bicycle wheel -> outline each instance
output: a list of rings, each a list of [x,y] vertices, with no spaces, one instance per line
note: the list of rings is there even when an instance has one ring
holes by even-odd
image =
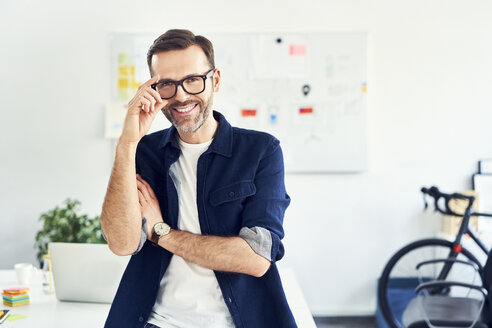
[[[442,269],[443,263],[437,263],[419,270],[416,269],[417,264],[430,260],[447,258],[452,250],[453,243],[447,240],[431,238],[416,241],[404,247],[392,256],[385,267],[379,281],[378,288],[378,305],[381,311],[382,316],[386,322],[388,327],[395,328],[403,328],[401,320],[403,312],[413,297],[415,297],[415,288],[419,283],[436,279]],[[478,266],[479,272],[474,271],[471,266],[454,264],[448,274],[447,279],[465,281],[476,284],[482,284],[482,266],[473,254],[463,247],[461,252],[455,259],[474,262]]]

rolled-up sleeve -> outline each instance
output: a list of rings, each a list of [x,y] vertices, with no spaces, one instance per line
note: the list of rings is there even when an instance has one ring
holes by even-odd
[[[260,227],[254,227],[250,228],[244,227],[240,230],[239,236],[244,239],[255,252],[259,255],[265,258],[270,261],[272,261],[271,257],[272,253],[272,239],[270,231],[264,228]]]
[[[142,217],[142,227],[140,240],[139,245],[137,249],[132,255],[137,254],[143,247],[147,239],[147,222],[145,217]]]
[[[285,211],[290,203],[290,198],[286,192],[284,180],[284,167],[282,151],[278,139],[272,138],[266,150],[259,163],[257,171],[254,180],[256,190],[255,194],[247,198],[244,205],[242,220],[242,228],[239,234],[252,248],[255,252],[273,262],[280,260],[284,254],[284,247],[281,241],[284,236],[283,221]]]

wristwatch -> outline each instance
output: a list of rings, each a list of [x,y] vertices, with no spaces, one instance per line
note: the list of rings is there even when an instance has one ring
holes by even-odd
[[[155,245],[157,245],[160,237],[167,235],[170,231],[171,229],[169,225],[163,222],[159,222],[154,225],[152,229],[151,242]]]

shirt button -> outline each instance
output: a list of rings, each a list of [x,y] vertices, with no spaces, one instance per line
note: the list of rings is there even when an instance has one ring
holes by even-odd
[[[235,194],[232,190],[231,192],[230,190],[229,195],[231,198],[235,196]]]
[[[228,298],[229,303],[232,303],[232,299],[230,298]]]
[[[141,315],[138,320],[140,321],[138,322],[143,322],[144,320],[144,319]]]

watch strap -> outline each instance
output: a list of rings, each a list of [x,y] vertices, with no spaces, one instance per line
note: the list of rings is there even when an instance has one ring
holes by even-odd
[[[171,231],[170,226],[163,222],[158,222],[160,223],[156,223],[152,228],[152,233],[150,241],[156,246],[158,246],[158,244],[159,238],[163,236],[168,234]],[[162,224],[166,225],[168,229],[167,233],[163,235],[159,235],[155,230],[155,226],[158,224]]]
[[[150,240],[152,244],[156,245],[156,246],[158,245],[159,237],[160,237],[155,231],[153,227],[152,226],[152,231],[151,240]]]

